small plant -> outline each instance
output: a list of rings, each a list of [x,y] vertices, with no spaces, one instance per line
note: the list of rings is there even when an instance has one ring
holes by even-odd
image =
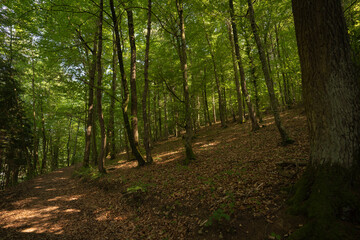
[[[150,185],[151,184],[146,184],[140,181],[138,182],[132,186],[128,188],[127,189],[127,193],[132,193],[141,192],[145,193]]]
[[[270,234],[270,235],[272,239],[281,240],[281,236],[273,232],[273,233]]]
[[[230,215],[227,214],[222,208],[218,208],[218,209],[214,211],[205,224],[206,227],[212,226],[215,222],[219,223],[223,221],[223,220],[230,221]]]

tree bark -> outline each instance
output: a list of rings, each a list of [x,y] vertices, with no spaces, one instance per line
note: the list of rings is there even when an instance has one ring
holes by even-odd
[[[282,144],[286,145],[287,144],[293,143],[293,141],[288,135],[283,125],[282,124],[278,108],[278,103],[274,90],[273,81],[270,75],[269,69],[267,64],[266,57],[257,29],[255,19],[254,8],[253,10],[252,0],[247,0],[249,9],[249,16],[251,27],[253,32],[259,55],[262,66],[262,68],[268,91],[270,99],[270,102],[274,117],[276,125],[281,136]]]
[[[80,118],[77,126],[77,130],[75,135],[75,139],[73,152],[71,160],[71,165],[74,165],[75,164],[75,160],[77,152],[77,148],[78,134],[80,127],[81,121]]]
[[[147,110],[147,102],[149,91],[149,79],[148,75],[149,63],[150,38],[151,34],[151,7],[152,5],[151,0],[148,0],[148,12],[146,40],[145,52],[144,69],[144,85],[142,101],[142,112],[143,116],[144,132],[144,146],[146,153],[146,160],[148,163],[152,163],[153,159],[151,153],[150,143],[149,122]]]
[[[43,156],[40,171],[41,174],[43,174],[46,169],[47,161],[47,142],[45,126],[45,119],[44,117],[42,103],[41,103],[40,107],[41,113],[41,117],[42,137],[42,154]]]
[[[127,133],[129,142],[132,150],[133,155],[134,155],[138,162],[138,165],[141,166],[145,165],[145,162],[135,142],[134,135],[132,131],[128,115],[129,92],[128,88],[125,73],[123,59],[122,50],[120,42],[120,37],[117,18],[114,6],[113,0],[109,0],[112,17],[114,28],[116,43],[117,53],[120,70],[121,76],[122,89],[123,91],[122,110],[124,121],[125,128]]]
[[[72,119],[70,116],[69,127],[68,134],[68,138],[66,147],[67,153],[67,166],[70,166],[70,149],[71,133]]]
[[[131,52],[130,71],[130,75],[131,103],[131,122],[132,130],[134,137],[134,142],[137,147],[138,147],[139,143],[138,122],[137,113],[137,104],[138,106],[137,100],[136,79],[136,52],[135,35],[134,31],[133,14],[132,10],[126,10],[128,19],[129,40],[130,44]]]
[[[35,85],[35,68],[34,61],[32,58],[32,89],[33,97],[32,95],[33,104],[32,102],[33,112],[33,145],[34,143],[33,152],[33,161],[32,165],[30,160],[28,163],[27,169],[28,173],[27,173],[29,177],[33,177],[36,173],[38,158],[38,154],[39,140],[37,131],[36,114],[36,104]]]
[[[220,117],[221,125],[223,128],[227,127],[226,120],[224,105],[224,100],[222,95],[221,88],[220,80],[218,75],[216,62],[215,57],[213,52],[211,43],[208,35],[205,29],[205,34],[209,49],[213,65],[215,80],[217,93],[218,95],[219,113]]]
[[[193,133],[192,128],[190,99],[188,81],[188,72],[186,48],[185,27],[183,12],[183,0],[176,0],[177,11],[179,16],[180,25],[181,41],[181,52],[180,57],[181,67],[183,78],[183,90],[185,105],[185,131],[184,142],[186,154],[186,158],[184,162],[185,165],[190,163],[191,161],[195,160],[195,155],[192,148],[192,141]]]
[[[94,88],[96,69],[96,62],[97,42],[97,38],[98,30],[97,28],[94,38],[93,50],[92,55],[92,63],[90,67],[89,74],[89,94],[87,112],[88,116],[87,117],[86,129],[85,142],[85,149],[83,162],[83,166],[85,167],[89,167],[90,154],[91,146],[91,138],[93,125],[94,105]]]
[[[245,73],[242,63],[239,46],[237,29],[235,21],[234,13],[233,0],[229,0],[230,12],[232,29],[233,31],[233,35],[235,47],[235,51],[239,68],[240,73],[241,85],[244,99],[245,99],[248,108],[249,114],[252,124],[252,131],[256,131],[260,128],[258,122],[256,118],[256,115],[246,86]]]
[[[231,47],[232,59],[234,75],[234,79],[236,88],[237,98],[237,107],[239,118],[238,122],[241,124],[245,120],[243,119],[242,102],[241,91],[239,78],[239,74],[237,65],[236,60],[237,62],[236,56],[235,47],[232,29],[231,25],[232,24],[227,21],[226,23],[228,28],[229,39]]]
[[[109,113],[108,134],[109,142],[110,142],[109,146],[110,156],[111,159],[115,159],[116,155],[116,148],[115,143],[116,145],[115,126],[115,106],[116,86],[116,80],[117,76],[116,71],[116,48],[115,37],[113,33],[113,56],[112,67],[113,75],[112,73],[111,92],[113,97],[111,99]]]
[[[98,44],[97,59],[97,86],[96,90],[97,104],[97,109],[98,117],[100,128],[101,139],[100,148],[100,152],[98,158],[98,169],[100,173],[106,173],[106,169],[104,167],[106,155],[106,133],[104,120],[102,106],[102,89],[101,91],[102,84],[102,80],[103,74],[101,58],[102,58],[102,48],[103,26],[103,0],[100,0],[99,7],[100,7],[99,24]]]
[[[310,159],[306,174],[302,178],[296,186],[295,196],[291,200],[293,213],[304,213],[311,217],[311,222],[293,234],[296,239],[357,239],[355,234],[341,224],[338,218],[344,218],[344,208],[348,209],[355,216],[359,216],[358,204],[360,200],[358,194],[360,147],[360,89],[359,76],[353,63],[346,25],[340,0],[292,0],[294,21],[302,74],[302,80],[303,98],[306,110],[310,137]],[[304,209],[299,209],[299,206],[304,206]]]

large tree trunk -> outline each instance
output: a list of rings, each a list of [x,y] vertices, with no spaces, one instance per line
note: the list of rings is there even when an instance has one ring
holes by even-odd
[[[187,60],[186,47],[185,28],[183,12],[183,0],[177,0],[176,2],[178,15],[179,15],[181,39],[181,50],[180,59],[183,76],[183,89],[185,105],[185,131],[184,142],[186,154],[186,158],[183,164],[189,164],[193,160],[195,160],[195,155],[192,148],[192,136],[193,136],[191,116],[191,108],[189,91],[188,80]]]
[[[150,132],[148,115],[147,110],[147,102],[149,90],[149,80],[148,76],[149,62],[150,37],[151,33],[151,0],[148,0],[148,12],[147,27],[146,40],[144,68],[144,85],[142,103],[142,109],[144,128],[144,146],[146,153],[146,160],[148,163],[152,163],[153,161],[151,153],[150,142]]]
[[[83,162],[83,166],[85,167],[89,167],[89,163],[91,146],[91,138],[93,125],[94,105],[94,84],[95,82],[96,64],[97,40],[97,38],[98,31],[97,29],[94,37],[94,41],[92,55],[92,63],[90,67],[89,74],[89,95],[88,102],[87,115],[88,113],[86,126],[85,145],[85,149]]]
[[[130,75],[131,103],[131,122],[132,130],[134,137],[134,142],[137,147],[138,147],[139,143],[138,122],[137,113],[137,104],[138,106],[137,100],[136,79],[136,52],[135,35],[134,31],[133,14],[132,10],[126,10],[128,19],[129,40],[130,44],[131,52],[130,71]]]
[[[100,151],[98,158],[98,169],[100,173],[106,173],[106,169],[104,167],[106,155],[106,133],[104,120],[102,106],[102,81],[103,73],[101,60],[102,54],[103,20],[103,0],[100,0],[100,6],[99,4],[100,9],[99,24],[98,46],[97,59],[97,86],[96,90],[97,104],[97,110],[101,136]]]
[[[282,124],[278,108],[278,103],[274,90],[273,81],[270,75],[270,72],[267,64],[266,57],[257,29],[255,19],[254,8],[253,10],[252,0],[247,0],[249,9],[249,17],[251,26],[254,36],[255,40],[258,50],[263,72],[269,95],[270,99],[270,102],[275,121],[277,127],[281,136],[282,144],[286,145],[287,144],[293,143],[293,140],[289,138],[289,137],[283,125]]]
[[[233,31],[233,35],[235,47],[235,51],[239,68],[240,73],[241,85],[244,99],[245,99],[248,109],[250,118],[252,123],[252,131],[256,131],[260,128],[258,122],[256,118],[256,115],[251,101],[250,96],[247,90],[245,76],[245,72],[242,63],[242,61],[240,53],[238,37],[237,29],[235,21],[235,17],[233,4],[233,0],[229,0],[230,12],[232,29]]]
[[[243,120],[242,101],[240,83],[239,78],[239,74],[237,65],[236,60],[237,62],[236,56],[235,47],[232,29],[231,25],[232,24],[227,21],[226,23],[228,28],[229,39],[231,46],[233,68],[234,74],[234,78],[236,87],[237,99],[237,107],[239,118],[239,123],[243,123],[244,119]]]
[[[123,93],[122,95],[123,99],[122,104],[122,110],[124,121],[125,128],[127,133],[129,142],[132,150],[133,155],[134,155],[138,162],[139,166],[141,166],[145,165],[145,162],[135,142],[134,135],[132,131],[128,115],[129,92],[126,79],[123,60],[122,50],[120,42],[120,37],[117,18],[114,6],[114,4],[113,0],[109,0],[112,17],[114,28],[116,43],[117,53],[120,70],[121,76],[121,80]]]
[[[359,233],[356,234],[337,221],[337,217],[350,221],[349,217],[344,214],[344,210],[353,212],[353,216],[360,216],[359,204],[358,190],[360,151],[360,94],[359,77],[356,73],[351,54],[347,31],[340,0],[320,0],[316,1],[304,0],[293,0],[292,2],[296,34],[302,74],[303,97],[307,114],[311,148],[310,153],[310,161],[307,172],[297,185],[296,192],[292,200],[293,210],[298,213],[306,212],[311,219],[310,223],[293,235],[297,239],[357,239]],[[303,210],[299,206],[305,206]]]

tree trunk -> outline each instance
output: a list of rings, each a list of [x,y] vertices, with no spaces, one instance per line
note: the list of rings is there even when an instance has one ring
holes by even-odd
[[[86,126],[85,145],[85,149],[83,162],[83,166],[85,167],[89,167],[90,154],[91,146],[91,138],[93,125],[94,105],[94,88],[96,69],[96,63],[97,41],[97,37],[98,31],[97,29],[94,38],[94,40],[92,56],[92,63],[90,67],[89,74],[89,93],[88,104],[87,113],[88,113]]]
[[[98,40],[97,63],[97,86],[96,90],[97,104],[97,109],[98,117],[100,128],[101,139],[100,148],[100,152],[98,158],[98,169],[100,173],[106,173],[106,169],[104,167],[105,161],[106,155],[105,157],[106,149],[106,133],[104,120],[102,106],[102,89],[101,91],[103,73],[101,60],[102,56],[102,52],[103,22],[103,0],[100,0],[100,4],[99,29]]]
[[[134,31],[133,14],[132,10],[126,10],[128,19],[129,40],[130,44],[131,52],[130,71],[130,75],[131,103],[131,123],[134,139],[134,143],[138,148],[139,142],[138,124],[137,111],[137,104],[138,106],[137,100],[136,79],[136,52],[135,35]]]
[[[46,169],[47,161],[47,142],[45,126],[45,119],[44,117],[42,103],[41,103],[40,107],[41,113],[41,117],[42,137],[42,154],[43,156],[40,171],[41,174],[43,174]]]
[[[144,71],[144,85],[142,103],[142,109],[144,128],[144,146],[146,153],[146,160],[149,164],[153,162],[152,154],[151,156],[149,125],[150,125],[148,118],[147,107],[147,102],[149,90],[149,79],[148,75],[149,63],[149,52],[150,46],[151,24],[151,0],[148,0],[148,16],[147,23],[146,44],[145,50]]]
[[[218,94],[219,112],[220,117],[221,125],[223,128],[227,127],[226,120],[223,97],[221,91],[221,86],[219,77],[217,71],[217,67],[215,57],[213,52],[211,43],[208,35],[205,30],[205,34],[206,38],[208,44],[211,57],[213,65],[215,79],[217,94]]]
[[[266,56],[256,27],[255,16],[252,3],[252,0],[247,0],[249,9],[249,17],[256,44],[257,46],[260,59],[262,66],[262,68],[268,91],[270,99],[270,102],[274,117],[276,125],[278,129],[281,136],[282,142],[283,145],[289,144],[295,142],[291,139],[290,139],[285,129],[282,124],[278,108],[278,103],[274,90],[273,81],[270,75],[269,69],[266,60]]]
[[[252,82],[254,86],[255,102],[256,114],[258,118],[260,123],[263,122],[261,110],[260,112],[260,104],[258,90],[258,86],[256,74],[256,66],[255,66],[253,57],[251,53],[250,43],[249,43],[247,39],[246,40],[246,52],[248,56],[250,64],[250,74]]]
[[[242,61],[240,53],[239,45],[238,40],[237,29],[235,21],[234,13],[233,0],[229,0],[230,12],[232,29],[233,31],[233,35],[235,47],[235,51],[239,68],[240,74],[241,84],[243,95],[247,105],[249,113],[249,116],[251,120],[252,124],[252,131],[256,131],[260,128],[258,122],[256,118],[256,115],[254,110],[253,105],[251,102],[250,96],[247,90],[244,69],[242,65]]]
[[[33,150],[33,162],[29,161],[28,168],[28,177],[33,177],[36,173],[38,158],[38,154],[39,140],[37,131],[36,114],[36,104],[35,85],[35,68],[34,61],[32,58],[32,82],[33,104],[32,102],[33,110],[33,145],[34,143]]]
[[[239,120],[238,120],[240,124],[243,123],[244,119],[243,120],[242,101],[240,85],[238,68],[236,62],[236,57],[234,40],[232,30],[231,23],[228,22],[228,21],[226,22],[228,29],[229,39],[231,47],[233,68],[234,74],[234,78],[236,87],[237,99],[237,107],[239,118]]]
[[[114,25],[114,29],[116,40],[116,44],[118,60],[120,69],[123,94],[122,95],[123,99],[122,104],[122,110],[124,121],[125,128],[127,133],[129,142],[132,150],[133,155],[134,155],[138,162],[138,165],[141,166],[145,165],[145,162],[135,142],[133,131],[132,131],[128,115],[127,108],[128,110],[129,96],[129,92],[126,79],[123,60],[122,49],[120,43],[120,38],[117,18],[114,6],[113,0],[109,0],[113,23]]]
[[[203,89],[204,95],[204,100],[205,116],[205,122],[206,124],[206,119],[210,127],[212,124],[210,118],[210,114],[208,105],[207,94],[207,87],[206,72],[206,68],[204,68],[204,91]]]
[[[77,147],[78,133],[80,128],[81,120],[79,120],[76,133],[75,135],[75,139],[73,152],[71,160],[71,165],[74,165],[75,164],[75,160],[77,152]]]
[[[111,99],[109,113],[108,133],[109,143],[109,147],[110,157],[111,159],[115,159],[116,155],[116,148],[115,143],[116,145],[115,126],[115,106],[116,86],[116,76],[117,78],[116,69],[116,48],[115,37],[113,33],[113,56],[112,67],[113,75],[112,73],[111,92],[112,95]]]
[[[213,92],[212,97],[212,103],[213,117],[213,121],[215,124],[217,120],[216,116],[216,112],[215,97]]]
[[[184,162],[185,165],[189,164],[191,161],[195,160],[195,155],[192,148],[192,140],[193,134],[192,130],[191,111],[190,99],[188,81],[187,59],[186,48],[185,30],[185,26],[183,12],[183,0],[176,0],[177,10],[179,17],[180,25],[179,23],[180,28],[181,38],[181,50],[180,59],[183,77],[183,89],[185,105],[185,131],[184,142],[186,154],[186,158]]]
[[[292,201],[293,213],[307,213],[312,220],[301,229],[293,234],[296,239],[356,239],[359,235],[342,225],[343,220],[352,221],[343,214],[346,208],[354,216],[359,216],[360,212],[358,205],[360,201],[358,194],[360,139],[360,94],[359,77],[353,62],[341,1],[337,0],[320,0],[316,1],[304,0],[293,0],[292,3],[296,35],[301,66],[302,78],[303,98],[307,114],[310,137],[310,162],[306,173],[296,186],[296,191]],[[303,210],[298,208],[304,206]]]
[[[280,71],[282,76],[283,82],[283,86],[284,100],[287,107],[290,107],[292,104],[289,92],[289,86],[288,86],[286,77],[284,72],[283,59],[281,58],[281,54],[279,40],[278,28],[276,24],[275,26],[275,29],[277,53],[278,59],[280,63]]]
[[[71,135],[71,131],[72,119],[70,116],[69,127],[68,134],[68,138],[66,147],[67,153],[67,166],[70,166],[70,147]]]

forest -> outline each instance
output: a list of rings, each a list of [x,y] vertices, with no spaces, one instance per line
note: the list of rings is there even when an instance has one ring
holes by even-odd
[[[1,0],[0,12],[0,239],[305,239],[360,239],[360,2],[356,0],[217,0]]]

